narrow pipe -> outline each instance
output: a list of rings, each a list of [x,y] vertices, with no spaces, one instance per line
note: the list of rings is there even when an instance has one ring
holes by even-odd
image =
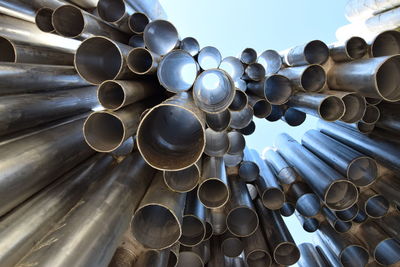
[[[231,115],[228,109],[225,110],[219,113],[206,113],[206,122],[208,127],[215,131],[224,131],[228,128],[231,121]]]
[[[111,152],[111,154],[114,158],[118,160],[127,156],[133,152],[135,148],[135,137],[129,137],[119,148]]]
[[[140,117],[142,113],[145,109],[145,105],[142,103],[137,103],[115,111],[97,111],[90,114],[86,120],[83,127],[83,134],[88,145],[95,150],[99,152],[110,152],[116,149],[122,145],[124,141],[135,134],[138,128]]]
[[[396,210],[389,213],[385,216],[380,219],[377,223],[381,226],[384,231],[392,237],[395,238],[399,239],[400,235],[400,226],[398,223],[399,218],[400,220],[400,215],[398,211]]]
[[[221,249],[224,256],[232,258],[240,256],[244,249],[244,244],[242,240],[228,231],[221,236]]]
[[[128,41],[129,46],[134,47],[132,48],[140,47],[144,48],[145,46],[143,36],[143,34],[138,34],[140,35],[134,35],[130,37],[129,42]]]
[[[343,116],[342,116],[340,120],[347,123],[355,123],[361,120],[363,117],[366,111],[367,106],[365,98],[354,93],[348,92],[330,90],[325,93],[341,98],[344,104],[345,108],[345,112]]]
[[[247,125],[247,126],[241,129],[238,129],[238,132],[242,133],[244,135],[248,136],[254,133],[256,129],[256,126],[253,120]]]
[[[285,112],[283,117],[281,119],[286,122],[289,126],[296,127],[302,124],[306,119],[306,113],[305,113],[294,108],[288,108]]]
[[[377,193],[372,189],[369,189],[371,188],[361,191],[359,198],[359,205],[360,209],[362,209],[367,216],[376,219],[380,218],[384,216],[388,213],[390,207],[390,203],[384,196]]]
[[[197,60],[199,65],[203,70],[207,70],[211,69],[218,68],[221,62],[222,58],[222,57],[218,49],[212,46],[207,46],[202,48],[199,52],[197,56]]]
[[[288,105],[298,110],[313,116],[318,117],[324,120],[329,121],[335,121],[341,119],[345,113],[345,106],[343,101],[338,97],[332,95],[312,93],[299,93],[292,96],[289,100]]]
[[[197,190],[192,190],[191,192],[187,193],[186,202],[182,224],[182,232],[181,236],[179,240],[180,244],[189,247],[193,247],[198,245],[204,240],[206,232],[205,223],[206,217],[205,208],[198,199],[196,194]]]
[[[257,211],[259,215],[262,227],[264,233],[272,255],[275,262],[279,264],[286,265],[291,265],[297,262],[300,257],[300,253],[287,227],[279,213],[276,211],[271,211],[265,208],[262,203],[260,199],[257,199],[256,202]]]
[[[356,186],[351,182],[347,180],[340,174],[326,164],[316,156],[301,145],[287,134],[280,134],[276,141],[276,145],[280,153],[290,162],[295,166],[297,171],[301,174],[302,178],[328,207],[334,210],[343,210],[348,208],[356,202],[358,197],[358,192]]]
[[[246,262],[249,267],[259,267],[263,266],[267,267],[271,265],[271,261],[272,261],[266,241],[260,227],[258,227],[255,233],[249,237],[243,238],[245,258]]]
[[[244,155],[243,160],[240,164],[238,174],[243,181],[248,182],[252,182],[256,180],[260,174],[260,168],[256,162],[255,154],[252,153],[248,147],[245,147],[243,151]]]
[[[37,11],[35,17],[35,23],[40,30],[47,33],[53,33],[56,31],[55,30],[52,24],[52,17],[54,10],[54,9],[46,7],[43,7],[38,10]]]
[[[257,52],[252,48],[246,48],[241,52],[240,57],[241,62],[248,65],[253,63],[256,62],[257,58]]]
[[[335,214],[337,218],[341,220],[346,222],[347,221],[351,221],[357,216],[359,209],[359,207],[357,203],[351,207],[345,210],[339,211],[335,211]]]
[[[326,74],[323,68],[319,65],[310,65],[295,67],[281,69],[278,73],[288,78],[291,82],[293,88],[301,91],[312,92],[318,92],[322,90],[326,83]]]
[[[400,129],[400,118],[396,110],[397,109],[395,105],[390,105],[386,103],[382,105],[379,105],[379,110],[381,115],[379,119],[376,124],[378,128],[384,129],[393,133],[397,133]]]
[[[373,124],[377,123],[381,115],[380,116],[380,111],[376,106],[372,105],[367,105],[366,108],[365,112],[362,118],[361,117],[361,122],[368,124]]]
[[[138,260],[132,264],[130,265],[125,265],[127,266],[126,267],[130,266],[145,266],[160,267],[164,267],[168,265],[170,253],[168,248],[163,250],[148,250],[139,256]],[[125,267],[126,266],[109,266],[110,267]]]
[[[174,25],[167,21],[163,20],[154,20],[148,24],[144,30],[143,36],[145,45],[149,50],[157,54],[162,56],[166,54],[178,46],[179,42],[179,38],[177,30]]]
[[[159,67],[159,63],[161,59],[160,56],[143,47],[138,47],[130,50],[126,59],[128,68],[135,74],[140,75],[148,75],[156,73],[156,72]]]
[[[137,142],[139,151],[147,162],[156,169],[172,171],[181,170],[190,166],[199,160],[205,148],[205,121],[204,114],[196,107],[190,94],[188,93],[180,93],[168,99],[162,103],[154,107],[144,116],[139,125],[137,133]],[[163,151],[162,155],[159,151]]]
[[[158,0],[151,0],[143,2],[144,1],[136,0],[130,0],[129,2],[135,10],[137,10],[146,14],[153,20],[158,19],[165,19],[167,16],[162,6]]]
[[[194,57],[195,56],[199,53],[200,49],[200,46],[198,42],[195,38],[191,37],[186,37],[180,41],[180,49],[181,49],[187,52],[192,56]]]
[[[246,142],[244,136],[240,133],[236,131],[230,131],[232,132],[228,132],[228,137],[230,145],[229,148],[228,153],[231,154],[241,154],[245,148]]]
[[[116,80],[133,78],[134,74],[128,69],[127,60],[128,54],[131,49],[131,47],[104,37],[93,37],[87,39],[81,43],[75,55],[75,67],[81,77],[89,82],[93,84],[100,84],[107,80]],[[107,50],[107,53],[103,52]]]
[[[240,180],[235,176],[231,176],[228,180],[229,188],[231,193],[231,197],[228,203],[229,211],[226,219],[227,223],[227,227],[230,232],[236,236],[240,237],[244,237],[252,235],[256,230],[259,224],[259,220],[249,193],[246,186],[244,182]]]
[[[223,207],[227,202],[230,196],[224,161],[220,158],[211,157],[203,159],[203,167],[199,185],[197,193],[199,199],[204,206],[211,209]]]
[[[65,90],[50,92],[31,94],[23,94],[0,97],[0,111],[3,115],[0,119],[0,135],[4,135],[47,123],[59,119],[83,113],[88,111],[97,106],[96,93],[96,88],[93,86],[69,90]]]
[[[326,264],[323,259],[318,252],[316,246],[315,248],[314,244],[308,243],[303,243],[298,246],[300,251],[301,256],[296,264],[300,267],[314,267],[327,266],[324,264]]]
[[[187,52],[183,50],[175,50],[170,52],[163,57],[158,67],[157,72],[157,76],[160,83],[166,90],[173,93],[177,93],[189,90],[193,85],[197,77],[199,71],[199,67],[197,63],[193,57]],[[136,58],[140,60],[140,58]]]
[[[245,108],[239,111],[230,111],[231,115],[231,119],[230,126],[232,129],[242,129],[249,125],[251,123],[254,113],[253,108],[249,105],[248,104]]]
[[[354,36],[343,42],[338,42],[333,44],[329,46],[330,57],[336,62],[350,61],[360,59],[366,55],[368,51],[368,46],[365,40],[360,37]]]
[[[183,193],[188,192],[194,189],[198,184],[200,179],[201,173],[201,159],[198,162],[185,169],[177,171],[164,171],[163,175],[165,184],[167,185],[169,189],[176,192]]]
[[[245,108],[248,104],[248,95],[244,92],[238,89],[235,89],[235,94],[234,98],[232,102],[228,108],[233,111],[239,111]]]
[[[252,107],[254,114],[257,118],[259,118],[263,119],[270,115],[272,111],[272,107],[270,103],[266,100],[262,98],[260,98],[256,96],[249,95],[248,98],[249,105]]]
[[[338,219],[334,213],[328,208],[324,206],[321,211],[322,215],[324,216],[326,220],[336,232],[341,233],[345,233],[350,231],[352,227],[352,222],[350,221],[345,222]]]
[[[130,15],[129,19],[128,26],[131,32],[132,32],[135,34],[143,34],[146,26],[150,23],[150,19],[145,13],[141,12],[134,12],[134,13]]]
[[[285,184],[288,185],[296,181],[297,179],[297,174],[291,165],[289,165],[281,155],[276,150],[272,149],[267,149],[266,152],[265,156],[265,160],[272,166],[276,173],[278,179],[281,184]]]
[[[265,118],[267,121],[272,122],[278,121],[284,114],[284,107],[280,105],[272,105],[271,110],[271,111],[270,115]]]
[[[194,83],[193,88],[193,96],[195,103],[199,108],[205,112],[210,113],[219,113],[227,109],[231,104],[234,99],[235,95],[235,87],[233,81],[225,71],[217,69],[210,69],[203,72],[199,75]]]
[[[217,235],[221,235],[226,232],[227,228],[226,221],[226,206],[225,208],[224,206],[219,208],[207,209],[209,213],[210,222],[212,226],[214,231],[214,235],[211,240],[215,239]]]
[[[110,262],[122,236],[128,227],[132,212],[139,203],[144,194],[154,172],[136,152],[103,176],[102,181],[92,186],[82,199],[55,227],[41,242],[34,247],[30,254],[22,260],[21,265],[31,265],[36,262],[43,266],[88,266],[92,264],[96,266],[105,266]],[[101,227],[107,224],[111,227]]]
[[[200,250],[198,248],[181,246],[180,248],[177,265],[175,266],[180,267],[192,266],[195,267],[203,267],[205,263]]]
[[[328,136],[316,130],[308,130],[303,136],[302,141],[302,145],[312,152],[325,162],[345,176],[357,186],[361,187],[370,185],[374,182],[378,175],[378,168],[376,162],[373,158],[368,157],[363,154]]]
[[[238,58],[231,56],[224,58],[221,62],[218,68],[223,70],[228,73],[233,80],[235,80],[239,79],[243,76],[244,72],[244,68],[242,63]]]
[[[382,195],[390,201],[395,203],[395,204],[399,206],[400,204],[400,196],[398,193],[400,189],[400,182],[398,178],[397,179],[397,175],[390,171],[386,171],[378,177],[378,178],[374,184],[371,185],[372,189]]]
[[[140,260],[143,256],[147,254],[147,252],[141,244],[135,240],[128,229],[123,235],[119,245],[115,251],[113,256],[108,266],[111,267],[129,267],[133,265],[136,261]]]
[[[288,202],[285,202],[280,210],[279,210],[281,215],[285,217],[289,217],[294,214],[295,210],[295,208],[292,203]]]
[[[224,131],[220,132],[213,131],[212,129],[208,128],[207,128],[205,132],[206,136],[206,143],[205,147],[204,152],[207,156],[214,157],[223,157],[229,150],[230,145],[229,138],[227,132]]]
[[[362,209],[359,209],[357,215],[354,217],[352,221],[359,224],[364,223],[368,218],[368,217]]]
[[[227,168],[228,167],[235,167],[239,165],[239,163],[241,163],[243,159],[243,153],[237,154],[230,154],[228,153],[224,155],[223,160]]]
[[[206,211],[206,222],[205,220],[206,231],[204,239],[204,241],[207,241],[211,239],[214,234],[214,229],[212,224],[209,218],[209,215],[207,207],[206,209],[205,207]]]
[[[256,81],[260,81],[264,78],[266,74],[263,65],[262,65],[258,63],[250,63],[245,69],[244,74],[242,78],[246,80]]]
[[[130,15],[134,13],[133,8],[126,2],[122,0],[98,0],[97,11],[99,16],[102,20],[111,24],[119,30],[127,34],[138,33],[133,31],[129,26],[130,19]],[[147,22],[142,28],[146,26],[149,21],[146,15],[142,13],[145,19],[147,18]]]
[[[314,40],[305,44],[297,46],[291,48],[286,51],[282,52],[284,63],[290,66],[299,66],[311,64],[323,64],[328,60],[329,56],[329,49],[325,43],[319,40]]]
[[[388,30],[390,31],[385,31],[380,33],[376,36],[375,36],[370,45],[370,54],[372,57],[376,57],[387,56],[398,54],[400,53],[400,34],[398,31],[392,30]]]
[[[299,222],[302,226],[303,230],[309,233],[313,233],[319,229],[320,223],[316,218],[310,217],[306,217],[295,211],[295,214]]]
[[[164,249],[171,246],[178,241],[182,233],[182,224],[184,208],[186,199],[186,195],[169,190],[164,183],[161,172],[158,172],[155,176],[133,217],[131,223],[131,230],[135,238],[146,247],[159,250]]]
[[[265,50],[265,51],[261,53],[259,57],[257,59],[257,63],[261,64],[264,68],[265,69],[266,75],[271,75],[276,73],[281,69],[283,64],[282,59],[278,52],[274,50]]]
[[[287,193],[288,197],[292,199],[299,214],[306,217],[311,217],[315,216],[320,212],[321,208],[320,200],[312,191],[306,183],[302,182],[296,182],[291,184]]]
[[[290,81],[288,78],[282,75],[278,74],[272,74],[274,75],[267,76],[264,81],[264,88],[263,95],[269,103],[273,104],[274,105],[278,105],[285,104],[289,99],[293,92],[292,85],[291,87]]]
[[[382,98],[387,101],[392,102],[400,100],[400,92],[399,88],[400,76],[400,56],[394,55],[396,56],[388,56],[366,59],[361,59],[356,61],[345,63],[336,64],[328,71],[328,84],[331,89],[338,90],[355,92],[365,97],[378,98]]]
[[[210,241],[210,245],[211,255],[210,259],[208,263],[208,267],[216,267],[225,266],[225,258],[222,252],[221,245],[221,240],[220,236],[214,236]]]

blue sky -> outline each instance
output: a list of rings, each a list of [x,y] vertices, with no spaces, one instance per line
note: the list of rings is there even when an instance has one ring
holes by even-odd
[[[274,49],[278,51],[316,39],[322,40],[328,44],[335,41],[335,32],[338,27],[347,24],[344,14],[344,7],[347,0],[249,0],[245,1],[229,0],[160,0],[170,20],[177,28],[181,38],[189,36],[195,37],[199,42],[201,47],[209,45],[217,47],[220,51],[223,57],[230,56],[237,56],[244,48],[249,47],[256,49],[259,54],[268,49]],[[317,119],[307,115],[307,121],[298,127],[291,127],[282,121],[274,122],[258,119],[254,119],[256,124],[256,133],[246,138],[247,146],[256,149],[261,153],[265,147],[272,146],[275,138],[278,134],[285,132],[300,140],[305,131],[315,127]],[[296,218],[293,216],[285,220],[294,237],[296,242],[310,241],[310,235],[300,229]]]

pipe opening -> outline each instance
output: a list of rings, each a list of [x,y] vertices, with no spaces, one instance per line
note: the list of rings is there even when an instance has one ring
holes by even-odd
[[[198,68],[197,64],[193,57],[188,53],[182,50],[176,50],[169,53],[162,59],[158,68],[157,74],[160,84],[164,87],[169,91],[175,93],[186,91],[190,89],[197,78]]]
[[[168,262],[167,267],[175,267],[177,263],[178,259],[177,255],[171,250],[169,253]]]
[[[211,223],[210,222],[206,222],[205,224],[206,228],[206,232],[204,238],[204,240],[208,240],[212,237],[214,230],[213,232],[213,227]]]
[[[245,108],[239,111],[230,111],[231,113],[231,120],[230,127],[233,129],[242,129],[249,125],[251,122],[253,118],[254,113],[253,108],[249,105],[248,104]]]
[[[1,50],[0,57],[0,61],[5,62],[10,62],[15,63],[16,61],[16,52],[12,43],[12,42],[7,39],[3,37],[0,37],[0,52]]]
[[[318,220],[314,218],[304,218],[303,227],[303,229],[307,232],[312,233],[318,230],[319,226],[320,225]]]
[[[384,265],[391,265],[400,262],[400,243],[398,242],[393,238],[382,241],[382,242],[379,243],[375,249],[375,254],[374,256],[377,262]]]
[[[222,57],[218,49],[214,47],[210,46],[206,46],[199,51],[198,55],[197,60],[200,66],[203,70],[213,69],[214,68],[218,68],[221,62],[222,58]]]
[[[193,56],[197,55],[200,49],[200,47],[198,42],[195,38],[189,37],[187,37],[183,39],[180,44],[180,49],[181,49],[187,52],[192,56]]]
[[[353,221],[357,223],[361,223],[367,220],[368,217],[360,208],[357,214],[354,218]]]
[[[367,52],[368,48],[368,46],[364,39],[359,37],[351,37],[346,43],[346,52],[349,57],[349,58],[353,60],[362,58]]]
[[[109,109],[116,109],[120,108],[123,104],[125,100],[125,94],[123,89],[120,84],[114,81],[106,81],[99,86],[98,91],[98,99],[100,103],[104,108]]]
[[[373,57],[388,56],[393,55],[400,54],[400,33],[396,31],[387,31],[378,35],[373,42],[371,46],[371,52]]]
[[[254,105],[253,108],[254,116],[256,116],[258,118],[265,118],[269,115],[270,115],[272,111],[272,107],[270,103],[267,101],[263,99],[259,99]]]
[[[317,40],[316,40],[309,42],[304,49],[304,53],[306,60],[309,64],[322,64],[326,62],[328,60],[329,56],[329,49],[325,43],[321,41]]]
[[[280,189],[276,188],[268,188],[262,195],[262,199],[263,205],[267,208],[271,210],[279,210],[283,205],[285,201],[285,196],[283,192]]]
[[[348,232],[351,228],[352,227],[352,223],[350,222],[345,222],[340,220],[336,220],[334,223],[334,228],[337,232],[342,233]]]
[[[52,24],[52,18],[53,12],[54,10],[50,8],[42,7],[36,13],[35,19],[35,23],[40,30],[44,32],[48,32],[49,33],[54,31],[54,28]]]
[[[247,207],[239,207],[232,209],[229,213],[227,217],[227,226],[230,232],[238,236],[243,237],[248,236],[254,233],[258,226],[258,217],[255,211]]]
[[[167,186],[173,190],[173,191],[182,192],[188,192],[195,188],[196,187],[198,183],[200,178],[200,174],[199,170],[196,165],[193,165],[185,169],[178,171],[165,171],[164,174],[164,180]]]
[[[348,209],[340,211],[336,211],[335,214],[340,220],[345,221],[350,221],[354,219],[357,216],[358,212],[359,209],[357,204],[354,204],[353,206]]]
[[[136,211],[131,224],[131,230],[135,238],[146,247],[157,249],[162,249],[170,246],[177,242],[181,234],[181,227],[179,221],[172,212],[172,211],[165,207],[158,205],[152,204],[140,208]]]
[[[230,146],[228,153],[231,154],[238,154],[242,153],[245,147],[246,141],[245,143],[245,139],[242,134],[235,131],[232,131],[228,133],[228,135]]]
[[[369,255],[368,251],[362,247],[355,245],[350,245],[343,250],[340,255],[340,260],[341,262],[344,266],[355,267],[365,266],[368,263]]]
[[[372,124],[376,123],[379,119],[380,117],[380,113],[379,109],[376,106],[370,105],[369,104],[366,108],[364,115],[362,118],[362,121],[365,123]]]
[[[240,90],[236,89],[234,98],[230,106],[229,105],[229,109],[235,111],[239,111],[246,107],[248,103],[248,101],[247,94],[244,92]]]
[[[143,34],[144,38],[145,46],[151,51],[159,55],[165,55],[176,47],[179,41],[178,33],[176,29],[170,22],[163,20],[156,20],[149,23],[146,27]]]
[[[250,267],[261,267],[270,266],[271,264],[271,258],[268,252],[261,250],[254,250],[249,253],[246,259],[247,265]]]
[[[146,161],[151,165],[156,168],[164,170],[179,170],[184,169],[198,161],[203,152],[205,144],[205,132],[199,119],[194,113],[182,107],[166,104],[162,104],[157,107],[153,108],[150,112],[146,114],[139,127],[137,135],[137,141],[139,150]],[[156,131],[153,129],[159,129]]]
[[[125,5],[123,0],[99,0],[97,6],[98,13],[100,17],[100,18],[107,22],[116,22],[122,18],[124,16],[125,12]]]
[[[292,88],[289,79],[282,75],[274,75],[267,78],[264,83],[264,93],[267,101],[271,103],[276,105],[283,104],[287,102],[292,93]]]
[[[221,180],[215,179],[209,179],[200,184],[200,185],[198,189],[198,197],[202,204],[208,208],[217,208],[223,206],[228,200],[229,196],[229,192],[227,187]]]
[[[229,237],[222,241],[221,248],[224,255],[228,257],[238,257],[243,251],[244,247],[243,243],[239,238],[233,237]]]
[[[188,267],[186,266],[195,267],[203,267],[204,265],[202,260],[199,255],[198,256],[195,252],[189,251],[183,251],[179,253],[179,257],[177,265],[177,267]]]
[[[129,52],[128,59],[127,58],[129,69],[130,67],[131,71],[137,74],[145,74],[150,71],[153,65],[153,61],[154,61],[152,54],[147,49],[143,48],[135,48]]]
[[[380,104],[383,100],[382,98],[373,98],[367,97],[365,98],[366,102],[367,103],[371,105],[376,105]]]
[[[286,110],[284,114],[284,119],[287,124],[293,127],[295,127],[301,125],[306,119],[306,113],[299,111],[294,108],[290,108]]]
[[[197,218],[193,216],[189,215],[185,215],[183,218],[182,227],[182,234],[179,240],[180,243],[186,246],[195,246],[199,244],[203,241],[205,234],[205,227],[203,223]]]
[[[253,134],[255,132],[256,126],[253,120],[247,125],[247,126],[241,129],[238,129],[238,131],[242,134],[247,136]]]
[[[244,92],[247,90],[247,86],[246,82],[242,79],[236,79],[234,82],[235,87],[240,90]]]
[[[237,154],[228,154],[228,153],[223,156],[224,162],[227,167],[231,167],[236,166],[243,160],[243,153]]]
[[[392,56],[380,66],[376,75],[376,79],[377,89],[380,94],[384,100],[391,101],[400,101],[400,56]]]
[[[333,96],[328,96],[328,97],[324,99],[321,103],[318,111],[322,119],[328,121],[334,121],[338,120],[344,115],[345,111],[345,107],[343,102],[340,98]]]
[[[264,68],[261,64],[257,63],[251,63],[245,70],[245,72],[249,79],[253,80],[254,81],[260,81],[264,78],[266,73]]]
[[[352,206],[357,201],[358,195],[358,191],[356,186],[352,183],[348,181],[344,180],[338,180],[340,181],[335,181],[330,185],[325,194],[325,202],[327,206],[331,209],[336,210],[343,210],[348,208]]]
[[[145,46],[144,42],[143,35],[133,35],[129,40],[129,46],[131,46],[135,48],[137,47],[141,47],[144,48]]]
[[[291,216],[295,212],[295,208],[291,203],[287,202],[285,202],[280,210],[281,215],[287,217]]]
[[[223,131],[227,129],[230,123],[231,119],[231,115],[228,109],[219,113],[215,113],[211,114],[212,113],[206,113],[206,122],[209,128],[213,129],[215,131]]]
[[[307,193],[298,198],[296,202],[296,210],[302,215],[306,217],[311,217],[316,215],[319,213],[321,206],[319,198],[314,194],[312,193]]]
[[[242,161],[239,168],[239,176],[245,181],[254,181],[258,176],[260,171],[258,165],[255,163],[251,161]]]
[[[321,66],[317,65],[312,65],[307,68],[304,71],[301,77],[301,84],[305,91],[312,92],[316,92],[323,88],[325,84],[326,80],[326,74],[324,70]]]
[[[89,82],[95,84],[99,84],[107,80],[112,80],[116,78],[120,71],[123,59],[120,51],[116,45],[108,39],[101,37],[93,37],[82,42],[77,51],[75,57],[75,65],[78,72],[81,76],[83,78]]]
[[[69,5],[65,5],[58,8],[53,12],[52,19],[52,23],[54,28],[56,32],[63,36],[71,38],[77,37],[83,32],[85,25],[85,21],[82,13],[80,9],[76,7]]]
[[[300,256],[300,254],[299,250],[295,244],[293,243],[280,243],[275,249],[274,253],[274,257],[275,261],[279,264],[286,265],[291,265],[295,263],[299,260]]]
[[[367,200],[365,204],[365,211],[367,215],[373,218],[378,218],[382,217],[387,214],[388,211],[390,207],[390,203],[389,202],[384,196],[380,195],[376,195]]]
[[[114,150],[120,146],[124,140],[125,136],[124,131],[124,126],[120,119],[114,115],[104,112],[100,112],[96,113],[92,113],[86,120],[83,127],[84,135],[86,142],[95,150],[101,152],[110,152]]]
[[[242,77],[244,70],[242,62],[238,59],[234,57],[230,56],[223,59],[219,66],[219,68],[227,72],[233,80],[236,80]]]
[[[270,116],[269,114],[265,119],[271,122],[273,122],[277,121],[284,115],[284,111],[282,107],[283,106],[276,105],[272,105],[271,110]]]
[[[365,186],[371,184],[377,178],[378,172],[378,168],[376,163],[374,159],[367,157],[359,157],[352,161],[349,166],[348,169],[347,177],[357,186]]]
[[[257,58],[257,53],[254,49],[250,48],[247,48],[243,50],[241,54],[240,59],[243,63],[247,64],[251,64],[255,62],[256,62]]]
[[[365,99],[363,97],[353,94],[349,94],[347,95],[346,95],[341,98],[344,104],[345,108],[345,112],[341,119],[343,121],[347,123],[354,123],[360,120],[361,120],[364,115],[366,107]]]
[[[375,127],[375,124],[371,124],[363,123],[362,121],[358,121],[360,122],[357,122],[357,128],[360,133],[362,133],[367,134],[372,132]]]
[[[207,127],[206,132],[206,144],[204,152],[207,155],[211,157],[222,157],[229,149],[230,144],[228,136],[226,132],[217,132]]]
[[[264,67],[266,74],[274,74],[278,72],[282,66],[282,61],[281,57],[277,51],[273,50],[266,50],[258,57],[257,62],[261,64]]]
[[[132,14],[129,19],[129,27],[133,32],[138,34],[143,33],[145,28],[149,23],[150,21],[148,17],[143,13],[139,12],[136,12]]]

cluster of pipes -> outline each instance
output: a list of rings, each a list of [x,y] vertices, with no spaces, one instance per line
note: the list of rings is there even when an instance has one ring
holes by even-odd
[[[254,49],[246,48],[239,57],[222,57],[216,47],[206,46],[201,49],[195,38],[188,37],[181,40],[175,27],[164,19],[164,13],[157,1],[113,0],[0,0],[0,200],[0,266],[9,266],[97,266],[213,267],[230,266],[330,266],[398,266],[400,262],[400,144],[398,138],[400,119],[397,111],[400,104],[400,32],[390,30],[379,33],[370,41],[356,36],[328,46],[318,39],[281,52],[267,50],[258,55]],[[253,116],[271,121],[282,120],[293,127],[304,123],[307,114],[320,118],[318,129],[308,131],[299,143],[287,134],[281,134],[263,156],[246,146],[244,136],[255,132]],[[282,217],[296,215],[306,232],[315,232],[315,242],[296,245]]]

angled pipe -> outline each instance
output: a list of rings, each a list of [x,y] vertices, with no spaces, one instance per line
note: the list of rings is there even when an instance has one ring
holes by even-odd
[[[323,64],[328,60],[329,56],[329,49],[327,45],[323,42],[319,40],[314,40],[302,45],[296,46],[285,51],[281,52],[283,59],[284,63],[289,66],[299,66],[313,64]]]
[[[201,172],[201,159],[199,161],[187,168],[182,170],[176,171],[164,171],[163,173],[164,181],[170,190],[177,192],[182,193],[188,192],[194,189],[198,184],[200,180]]]
[[[371,133],[375,128],[375,124],[368,124],[361,121],[360,121],[353,123],[346,123],[341,121],[337,121],[333,123],[336,124],[342,127],[349,129],[353,131],[359,132],[361,134],[367,135]]]
[[[325,266],[325,263],[326,264],[314,245],[315,244],[307,243],[303,243],[298,246],[300,251],[301,256],[297,264],[300,267],[314,267]]]
[[[358,202],[360,209],[362,209],[367,216],[374,219],[378,219],[384,216],[388,213],[390,207],[390,203],[384,196],[377,193],[372,189],[369,189],[371,188],[361,191],[359,198],[359,202]]]
[[[285,112],[281,120],[286,122],[289,126],[296,127],[302,124],[306,119],[306,113],[305,113],[294,108],[288,108]]]
[[[357,215],[359,211],[359,207],[357,203],[351,207],[345,210],[339,211],[335,211],[335,214],[338,219],[345,222],[348,221],[352,221]]]
[[[246,80],[257,81],[261,81],[265,76],[266,75],[264,67],[259,63],[250,63],[245,69],[242,79]]]
[[[253,120],[247,125],[247,126],[241,129],[238,129],[238,132],[242,133],[244,135],[248,136],[254,133],[256,128],[256,126]]]
[[[221,249],[224,256],[232,258],[240,256],[244,249],[244,244],[242,240],[228,231],[221,236]]]
[[[166,54],[175,48],[179,45],[179,38],[177,30],[174,25],[167,21],[163,20],[155,20],[146,25],[144,30],[143,35],[145,46],[151,51],[158,55],[162,56]]]
[[[363,1],[352,0],[346,3],[345,10],[345,16],[349,21],[354,22],[365,19],[383,11],[388,10],[396,6],[400,5],[400,1],[396,0],[369,3],[369,1],[361,0]]]
[[[244,155],[243,160],[240,164],[238,174],[243,181],[248,182],[252,182],[259,178],[258,177],[260,173],[260,168],[256,162],[255,154],[252,153],[248,147],[245,147],[243,151]]]
[[[295,203],[295,207],[299,214],[306,217],[311,217],[315,216],[320,212],[321,208],[320,200],[312,191],[306,183],[302,182],[295,182],[291,184],[287,193],[288,197],[293,200],[293,203]]]
[[[157,69],[158,69],[161,58],[160,56],[143,47],[137,47],[129,51],[126,59],[129,70],[135,74],[140,75],[148,75],[156,73]]]
[[[371,56],[374,57],[388,56],[398,54],[400,53],[400,34],[398,31],[394,30],[388,30],[390,31],[386,31],[382,32],[375,36],[371,42],[369,51]]]
[[[257,63],[261,64],[264,68],[266,73],[266,75],[271,75],[276,73],[281,69],[283,64],[282,59],[280,55],[277,51],[273,50],[266,50],[260,54],[257,59]]]
[[[266,152],[265,156],[265,160],[272,166],[276,173],[278,179],[281,184],[285,184],[288,185],[296,181],[297,179],[297,174],[291,165],[288,164],[283,157],[279,154],[277,150],[271,149],[267,149]]]
[[[227,215],[226,211],[226,207],[222,207],[218,208],[208,209],[207,210],[209,214],[210,222],[212,226],[214,231],[214,235],[211,239],[211,240],[215,239],[217,235],[221,235],[226,232],[227,228],[226,221],[226,215]]]
[[[228,132],[228,137],[230,145],[229,148],[228,153],[231,154],[238,154],[243,153],[243,151],[245,148],[245,144],[246,144],[244,136],[240,133],[236,131],[230,131],[232,132]]]
[[[203,70],[207,70],[211,69],[218,68],[221,62],[222,58],[222,57],[218,49],[212,46],[206,46],[201,49],[197,55],[197,60],[199,65]]]
[[[309,233],[312,233],[318,230],[320,223],[316,218],[310,217],[306,217],[300,214],[299,212],[295,211],[296,218],[297,218],[299,222],[302,226],[303,230]]]
[[[271,107],[271,111],[270,115],[265,118],[267,121],[274,122],[279,120],[284,114],[284,112],[285,108],[281,105],[272,105]]]
[[[206,113],[206,122],[208,127],[215,131],[224,131],[228,128],[231,121],[231,115],[228,109],[225,110],[219,113]]]
[[[222,69],[223,70],[228,73],[233,80],[235,80],[239,79],[243,76],[244,72],[244,68],[242,63],[238,58],[231,56],[224,58],[221,62],[218,68]]]
[[[335,62],[340,62],[356,60],[363,58],[367,54],[368,50],[368,46],[365,40],[360,37],[354,36],[343,42],[338,42],[333,44],[329,46],[329,50],[330,56]]]
[[[239,58],[241,62],[248,65],[256,62],[257,58],[257,52],[252,48],[245,48],[241,53]]]
[[[288,78],[291,83],[293,88],[301,91],[310,92],[318,92],[322,90],[326,83],[326,74],[324,69],[320,65],[312,64],[314,65],[309,65],[296,67],[292,67],[281,69],[278,73]]]
[[[372,189],[382,195],[389,200],[399,206],[400,204],[400,197],[398,193],[397,193],[400,188],[400,182],[398,179],[396,174],[388,170],[385,170],[381,175],[380,173],[379,177],[374,184],[371,185]]]
[[[248,98],[248,102],[251,107],[252,107],[254,114],[255,117],[263,119],[267,117],[271,114],[272,110],[272,107],[270,103],[266,100],[262,98],[260,98],[256,96],[249,95]]]
[[[234,98],[232,102],[228,108],[233,111],[239,111],[245,108],[248,104],[248,95],[244,92],[238,89],[235,89],[235,94]]]
[[[180,49],[181,49],[187,52],[192,56],[196,56],[200,50],[200,46],[198,42],[195,38],[191,37],[186,37],[180,41]]]
[[[232,129],[242,129],[249,125],[251,123],[254,113],[254,111],[252,107],[248,104],[245,108],[239,111],[230,111],[231,115],[231,119],[230,126]]]
[[[341,233],[345,233],[350,231],[352,227],[352,222],[350,221],[345,222],[340,220],[336,217],[335,213],[328,208],[324,206],[321,211],[322,215],[326,218],[325,219],[331,226],[336,232]]]
[[[136,47],[140,47],[144,48],[145,46],[143,36],[143,34],[137,34],[139,35],[134,35],[130,37],[129,42],[128,41],[129,46],[136,48]]]
[[[266,241],[260,227],[258,227],[255,233],[248,237],[243,238],[244,249],[244,253],[246,262],[249,267],[257,267],[266,266],[266,267],[270,266],[272,261]]]
[[[292,203],[288,202],[285,202],[280,210],[279,210],[281,215],[285,217],[289,217],[294,214],[295,210],[295,208]]]
[[[229,138],[227,132],[224,131],[220,132],[215,131],[209,128],[207,128],[205,132],[206,136],[206,143],[205,147],[204,152],[207,156],[214,157],[222,157],[229,151],[230,145]]]

